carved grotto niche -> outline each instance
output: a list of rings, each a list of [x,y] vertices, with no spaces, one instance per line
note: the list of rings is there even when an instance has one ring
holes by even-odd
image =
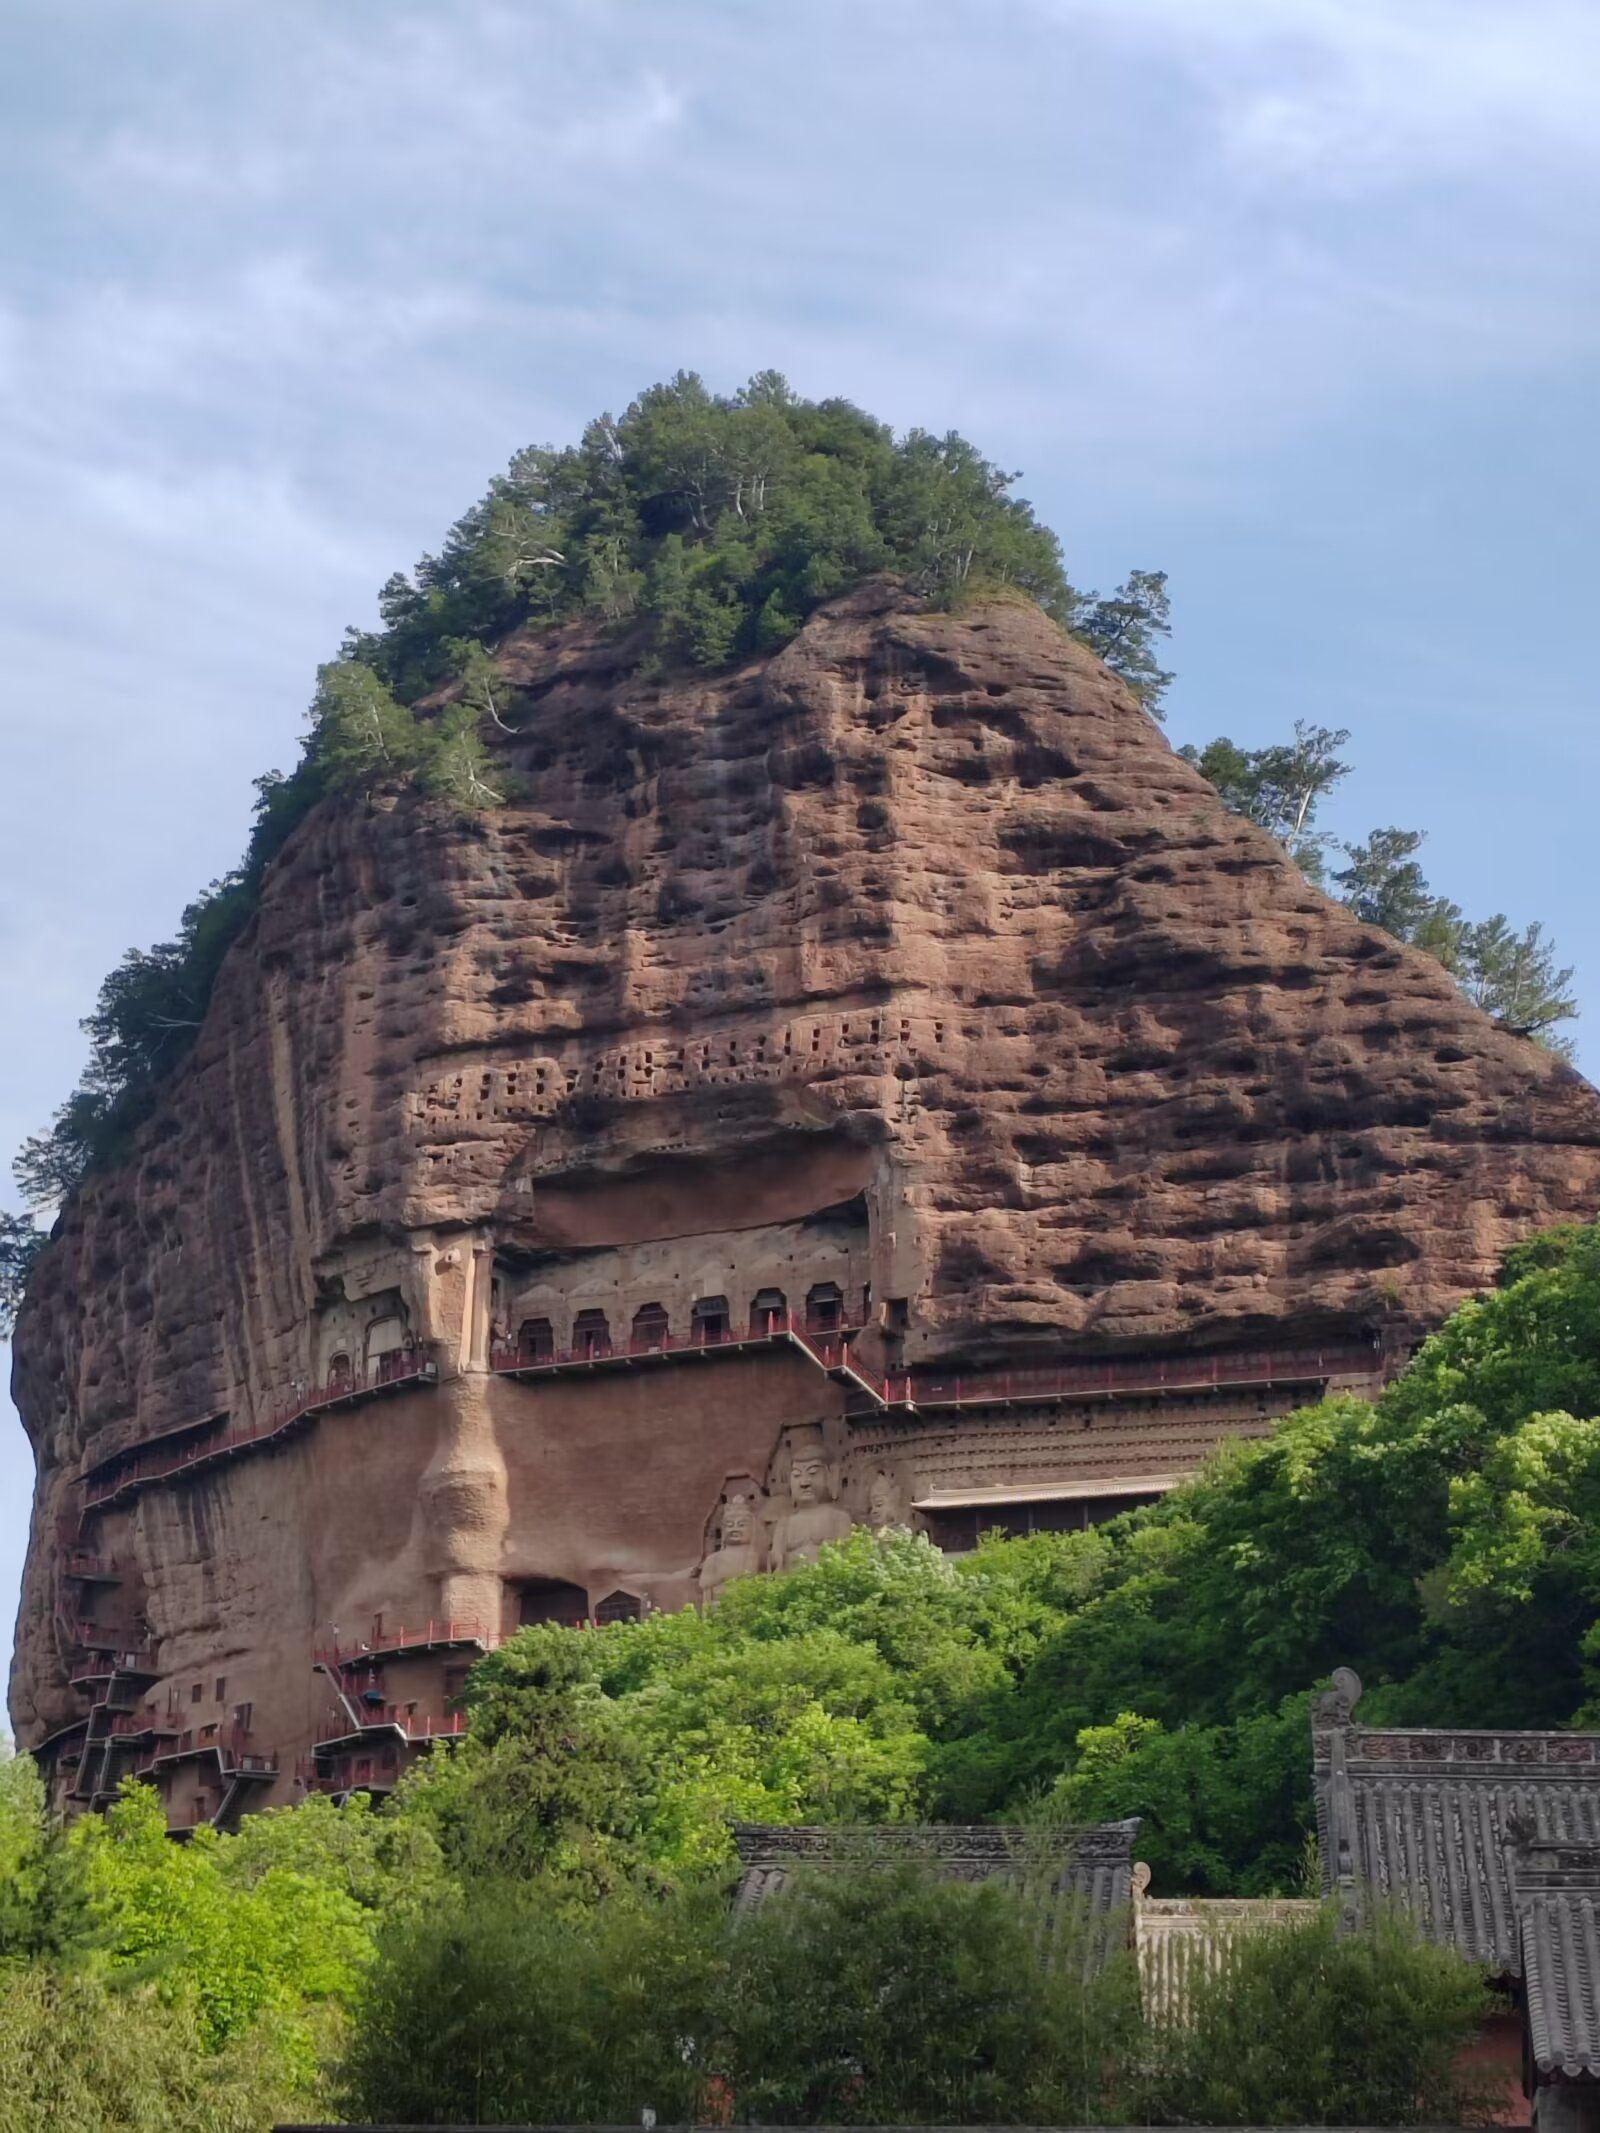
[[[766,1567],[764,1520],[765,1499],[759,1483],[747,1473],[728,1476],[706,1530],[706,1551],[698,1572],[702,1605],[711,1606],[730,1579],[756,1572]]]
[[[782,1432],[773,1465],[773,1480],[768,1492],[771,1503],[771,1567],[780,1569],[815,1560],[822,1546],[848,1535],[854,1522],[840,1500],[841,1466],[831,1459],[821,1424],[794,1424]]]

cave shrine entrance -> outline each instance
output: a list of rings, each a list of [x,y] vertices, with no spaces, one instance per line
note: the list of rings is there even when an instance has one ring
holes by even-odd
[[[583,1626],[589,1619],[588,1595],[584,1588],[560,1579],[529,1579],[518,1586],[517,1597],[519,1626],[553,1623],[569,1626]]]
[[[695,1300],[692,1309],[692,1337],[698,1345],[712,1345],[726,1341],[730,1337],[731,1321],[727,1298],[721,1295]]]
[[[764,1288],[754,1296],[751,1308],[751,1328],[754,1335],[761,1336],[772,1335],[783,1330],[787,1317],[787,1300],[784,1292],[775,1288]]]
[[[658,1301],[641,1305],[634,1315],[630,1339],[630,1351],[636,1353],[646,1353],[658,1351],[665,1347],[669,1329],[668,1313]]]
[[[611,1347],[608,1321],[604,1312],[596,1307],[579,1311],[573,1322],[573,1350],[577,1356],[591,1359],[610,1355]]]
[[[844,1316],[842,1291],[836,1283],[822,1282],[813,1285],[808,1292],[806,1300],[806,1329],[811,1332],[828,1332],[836,1330],[842,1325]]]

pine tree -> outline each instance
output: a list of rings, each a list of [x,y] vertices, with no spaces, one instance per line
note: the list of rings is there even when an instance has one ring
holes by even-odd
[[[28,1275],[46,1236],[29,1216],[0,1211],[0,1338],[9,1338],[24,1293]]]
[[[1175,675],[1161,667],[1156,656],[1156,640],[1170,636],[1170,603],[1165,572],[1134,571],[1111,596],[1085,595],[1072,629],[1129,688],[1152,717],[1164,722],[1163,699]]]
[[[421,752],[417,721],[409,709],[397,702],[376,672],[357,660],[341,660],[321,666],[311,713],[314,749],[333,789],[367,790],[410,774],[418,765]]]
[[[1332,877],[1344,892],[1344,900],[1361,921],[1378,926],[1404,941],[1411,941],[1437,904],[1415,856],[1424,841],[1424,833],[1389,827],[1372,830],[1364,843],[1343,846],[1349,864]]]
[[[416,772],[418,786],[431,797],[442,799],[468,810],[478,811],[502,804],[506,796],[503,781],[491,785],[492,762],[478,729],[478,714],[470,702],[460,699],[445,708],[423,731]]]

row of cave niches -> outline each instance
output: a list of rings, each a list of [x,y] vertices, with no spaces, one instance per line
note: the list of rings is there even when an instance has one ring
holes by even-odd
[[[789,1299],[783,1290],[765,1287],[751,1298],[747,1317],[737,1317],[726,1294],[694,1299],[687,1324],[674,1329],[668,1309],[657,1300],[640,1304],[625,1327],[613,1328],[608,1313],[600,1307],[583,1307],[572,1316],[570,1331],[544,1315],[520,1319],[508,1359],[526,1365],[550,1364],[564,1357],[593,1360],[621,1354],[650,1354],[683,1337],[692,1345],[715,1346],[747,1338],[766,1339],[782,1333],[791,1322]],[[852,1316],[852,1301],[838,1283],[827,1281],[812,1284],[794,1321],[811,1334],[826,1334],[870,1321],[873,1306],[870,1284],[861,1288],[856,1316]]]

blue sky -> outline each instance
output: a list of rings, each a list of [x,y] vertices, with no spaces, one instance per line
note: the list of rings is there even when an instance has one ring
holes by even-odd
[[[524,442],[567,440],[587,416],[683,366],[724,387],[771,365],[809,394],[844,393],[900,426],[958,427],[1024,479],[1081,584],[1106,584],[1134,565],[1168,569],[1175,599],[1173,737],[1266,741],[1303,716],[1354,731],[1335,827],[1424,826],[1431,878],[1472,912],[1547,919],[1580,976],[1580,1061],[1600,1073],[1600,926],[1586,862],[1599,763],[1585,608],[1596,541],[1600,9],[1578,0],[842,0],[72,0],[12,0],[0,58],[0,1014],[10,1032],[0,1122],[6,1150],[47,1119],[83,1060],[78,1020],[121,951],[166,936],[187,896],[239,856],[254,775],[293,758],[315,664]],[[32,1461],[9,1414],[0,1418],[0,1612],[11,1619]]]

